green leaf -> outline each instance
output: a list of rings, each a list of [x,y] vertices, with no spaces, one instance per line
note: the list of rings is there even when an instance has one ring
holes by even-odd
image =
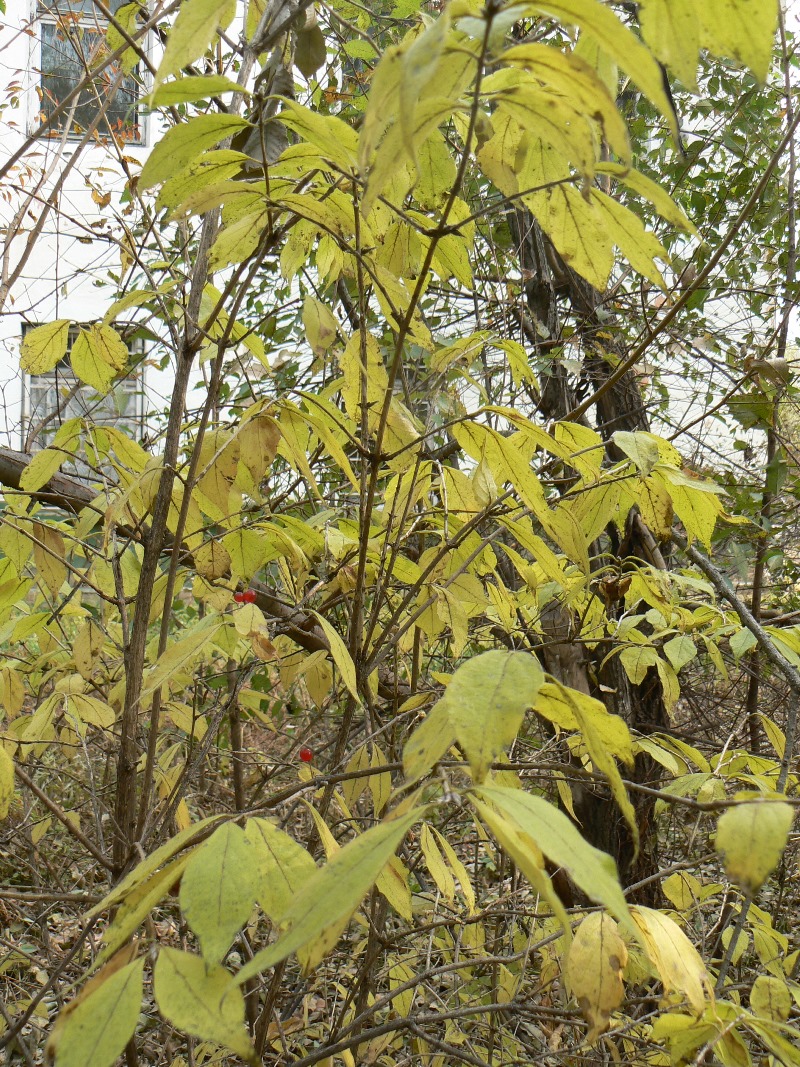
[[[327,57],[327,53],[325,37],[318,25],[315,23],[311,25],[305,25],[297,34],[294,63],[306,79],[310,80],[319,68],[325,64]]]
[[[51,1042],[55,1050],[55,1067],[110,1067],[121,1053],[134,1033],[141,1007],[143,990],[142,975],[145,959],[142,957],[117,970],[104,980],[102,971],[95,979],[90,991],[65,1009],[60,1016]]]
[[[70,360],[75,375],[103,396],[108,392],[114,379],[126,369],[129,357],[128,348],[116,330],[108,324],[94,324],[89,327],[81,329],[71,349]]]
[[[140,5],[137,1],[123,5],[115,10],[115,19],[125,31],[129,37],[136,37],[136,30],[137,16],[140,10]],[[139,57],[134,49],[128,46],[119,58],[120,66],[125,73],[132,73],[139,61]],[[113,25],[109,24],[106,33],[106,38],[109,50],[114,51],[127,43],[121,32]]]
[[[186,75],[175,80],[159,85],[149,97],[149,102],[152,107],[169,106],[206,99],[228,92],[247,92],[235,82],[223,75]]]
[[[468,758],[473,776],[477,783],[484,779],[492,763],[516,737],[526,710],[532,707],[545,676],[536,658],[528,653],[493,650],[471,659],[459,667],[449,683],[441,702],[446,707],[455,736]]]
[[[47,373],[53,369],[66,354],[68,343],[70,320],[56,320],[56,321],[40,326],[26,332],[21,344],[20,365],[23,370],[35,375]]]
[[[251,1063],[256,1061],[245,1023],[245,1007],[243,994],[231,981],[231,975],[225,968],[217,966],[208,968],[203,958],[172,948],[161,946],[154,970],[154,992],[159,1011],[173,1025],[191,1035],[224,1046]]]
[[[722,856],[726,872],[731,880],[736,882],[750,897],[756,892],[777,866],[785,849],[794,818],[793,806],[783,802],[765,799],[739,803],[725,811],[718,820],[715,848]]]
[[[253,847],[258,858],[258,878],[256,888],[256,900],[269,918],[274,921],[286,912],[294,899],[317,869],[312,856],[288,834],[281,830],[268,820],[261,818],[250,818],[245,829],[246,837]]]
[[[220,963],[230,947],[234,937],[250,916],[258,891],[258,870],[255,851],[241,828],[230,821],[218,828],[207,841],[194,852],[182,877],[180,891],[180,905],[186,919],[198,938],[206,965],[211,968]]]
[[[557,866],[562,867],[579,888],[592,900],[603,905],[617,919],[631,929],[630,914],[619,881],[616,865],[612,857],[589,844],[568,817],[547,801],[518,789],[483,785],[473,791],[477,796],[491,803],[513,826],[531,837],[544,854]]]
[[[238,973],[235,981],[240,984],[279,962],[314,939],[317,960],[333,947],[343,926],[355,910],[401,842],[409,828],[422,816],[424,809],[415,808],[399,818],[382,822],[347,844],[310,878],[280,920],[281,925],[288,928],[276,943],[256,954]]]
[[[174,24],[171,29],[156,78],[156,88],[168,77],[176,74],[184,67],[202,55],[215,37],[218,29],[226,29],[236,13],[236,0],[187,0],[181,6]]]
[[[162,139],[158,141],[144,164],[139,181],[139,188],[146,189],[165,181],[187,166],[200,155],[203,150],[233,135],[239,130],[249,126],[245,120],[236,116],[221,114],[208,114],[197,116],[168,130]]]

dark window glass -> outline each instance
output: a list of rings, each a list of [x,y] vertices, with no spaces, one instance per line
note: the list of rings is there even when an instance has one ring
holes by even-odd
[[[39,8],[55,15],[64,15],[69,13],[90,16],[95,14],[102,19],[102,14],[95,6],[94,0],[39,0]],[[132,0],[104,0],[104,6],[113,13]]]
[[[107,53],[104,27],[92,21],[83,21],[75,16],[91,5],[89,0],[83,6],[72,3],[73,14],[54,22],[44,20],[40,23],[41,39],[41,73],[42,109],[47,117],[66,98]],[[124,77],[97,130],[98,136],[103,137],[111,133],[122,141],[140,141],[138,102],[139,91],[135,76]],[[97,114],[98,99],[105,102],[115,81],[119,67],[115,64],[102,69],[87,87],[80,92],[69,127],[71,133],[79,136],[90,126]],[[62,132],[70,119],[72,102],[53,121],[53,132]],[[66,5],[58,0],[53,0],[51,7],[53,13],[62,14]]]

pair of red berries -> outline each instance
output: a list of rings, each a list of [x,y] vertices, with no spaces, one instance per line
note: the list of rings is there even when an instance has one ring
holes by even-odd
[[[245,603],[250,604],[255,602],[257,598],[257,593],[253,590],[249,589],[242,591],[237,591],[234,595],[235,602],[240,603]]]

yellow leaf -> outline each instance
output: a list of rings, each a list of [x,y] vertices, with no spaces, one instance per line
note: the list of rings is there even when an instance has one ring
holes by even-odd
[[[23,708],[25,696],[25,690],[23,678],[19,671],[12,667],[5,666],[0,669],[0,705],[9,719],[15,718]]]
[[[221,963],[236,934],[250,916],[257,893],[257,867],[255,850],[242,829],[234,823],[224,823],[192,855],[181,880],[180,903],[184,916],[198,938],[206,966],[212,968]]]
[[[273,921],[286,912],[293,900],[316,870],[316,866],[310,854],[288,834],[281,830],[268,820],[261,818],[250,818],[245,829],[246,837],[253,847],[258,858],[258,879],[256,887],[256,900],[269,918]]]
[[[355,666],[348,650],[340,635],[324,616],[316,612],[312,612],[318,620],[327,640],[333,660],[336,665],[347,688],[356,701],[360,702],[357,685]]]
[[[427,868],[439,891],[446,902],[452,904],[455,899],[455,882],[452,874],[445,863],[435,839],[431,828],[426,822],[422,827],[420,833],[420,844]]]
[[[154,970],[153,983],[155,997],[160,1012],[170,1023],[191,1035],[223,1045],[251,1063],[256,1062],[245,1023],[245,1004],[241,991],[232,984],[230,972],[220,966],[208,967],[203,958],[172,948],[161,946]]]
[[[541,3],[529,3],[521,5],[519,17],[536,13],[555,17],[565,24],[577,26],[596,40],[600,46],[631,78],[667,119],[676,140],[678,131],[677,119],[671,102],[665,91],[661,68],[651,53],[620,20],[614,11],[595,0],[545,0]]]
[[[113,725],[116,717],[114,710],[106,702],[93,697],[78,693],[74,693],[69,696],[68,702],[70,711],[76,716],[81,723],[87,723],[108,731]]]
[[[225,546],[220,541],[212,540],[203,543],[192,555],[197,572],[204,577],[213,580],[221,577],[228,573],[231,568],[231,558]]]
[[[592,1045],[609,1028],[611,1014],[622,1004],[625,994],[622,975],[628,956],[627,949],[617,930],[617,924],[606,914],[599,912],[587,916],[578,927],[567,954],[564,971],[567,983],[589,1025],[588,1040]]]
[[[750,1006],[755,1015],[761,1018],[784,1022],[789,1018],[793,1005],[792,997],[786,982],[780,978],[764,975],[759,975],[753,984],[750,995]]]
[[[596,137],[585,115],[574,106],[572,100],[542,89],[540,82],[525,70],[505,68],[484,79],[483,88],[496,99],[499,113],[511,116],[531,138],[541,140],[550,146],[561,158],[570,162],[583,174],[592,178],[594,171]]]
[[[261,413],[257,413],[243,422],[237,434],[240,450],[240,462],[246,466],[252,477],[255,487],[264,478],[276,455],[280,436],[278,425],[273,419]]]
[[[70,360],[75,375],[102,395],[109,391],[113,379],[125,370],[129,357],[128,348],[116,330],[112,326],[101,324],[94,324],[89,327],[81,329],[71,349]]]
[[[544,678],[542,669],[535,657],[527,653],[493,650],[467,660],[454,674],[440,702],[447,708],[454,735],[467,755],[474,778],[478,783],[485,778],[491,764],[516,737],[526,710],[532,706]]]
[[[614,759],[614,754],[632,766],[633,756],[630,735],[625,722],[618,716],[610,714],[601,702],[577,690],[562,686],[556,682],[557,686],[568,703],[575,716],[594,767],[605,775],[612,793],[630,829],[634,845],[634,854],[638,853],[639,833],[635,810],[631,803]]]
[[[311,296],[306,296],[303,306],[302,318],[307,340],[314,354],[319,357],[324,356],[336,339],[338,334],[338,323],[328,307]]]
[[[169,76],[179,74],[182,69],[201,55],[216,36],[218,29],[225,29],[232,19],[236,9],[235,0],[190,0],[182,5],[168,38],[163,57],[159,66],[156,79],[156,87]]]
[[[449,865],[458,881],[467,904],[469,914],[473,914],[476,909],[476,899],[472,884],[466,869],[450,843],[437,829],[432,829],[447,859]]]
[[[60,532],[51,526],[33,522],[34,545],[33,553],[38,575],[53,596],[57,595],[67,577],[68,571],[64,560],[65,552],[64,538]]]
[[[203,150],[250,126],[245,120],[235,115],[213,113],[196,116],[169,129],[155,145],[143,167],[138,186],[145,190],[174,176],[199,157]]]
[[[154,666],[150,668],[145,677],[140,698],[142,703],[156,690],[167,684],[179,670],[187,665],[203,652],[204,648],[211,650],[213,639],[223,622],[220,618],[209,617],[201,620],[188,629],[182,638],[170,645]]]
[[[535,75],[536,79],[546,84],[554,91],[569,99],[574,106],[600,125],[604,138],[615,155],[629,164],[631,153],[626,126],[608,89],[588,63],[573,53],[568,54],[555,47],[534,43],[518,45],[507,50],[503,55],[503,62],[516,66],[521,66]]]
[[[675,872],[660,883],[662,891],[667,899],[680,911],[688,911],[697,906],[701,898],[701,886],[697,879],[688,872]]]
[[[398,819],[384,821],[348,843],[311,876],[280,921],[288,930],[274,944],[256,954],[239,972],[236,978],[237,986],[270,967],[312,941],[335,931],[335,937],[321,943],[317,954],[319,958],[332,947],[340,932],[399,845],[408,830],[421,817],[422,809],[416,807]]]
[[[7,818],[14,792],[14,765],[11,757],[2,745],[0,745],[0,821]]]
[[[86,987],[81,996],[63,1009],[58,1018],[48,1044],[49,1054],[55,1057],[56,1067],[107,1067],[117,1059],[134,1033],[142,1003],[142,975],[145,958],[140,958],[117,970],[113,959],[92,981],[91,987]]]
[[[413,982],[416,975],[416,969],[404,962],[397,962],[389,969],[389,987],[391,991]],[[408,989],[396,994],[392,1000],[392,1008],[402,1017],[406,1017],[410,1014],[414,1004],[415,986],[410,984]]]
[[[678,925],[664,913],[637,905],[629,910],[640,933],[643,944],[651,961],[655,966],[668,997],[677,994],[686,1000],[693,1013],[698,1016],[704,1012],[707,999],[713,1003],[713,987],[702,960],[697,951]]]
[[[94,906],[87,914],[90,918],[119,904],[138,889],[150,875],[180,851],[191,844],[194,838],[205,831],[212,825],[221,821],[225,817],[217,815],[199,820],[186,830],[175,835],[143,860],[110,891],[99,904]]]
[[[20,367],[32,375],[44,374],[52,370],[66,354],[68,344],[70,320],[55,320],[57,321],[40,326],[26,332],[20,348]]]
[[[476,797],[493,805],[505,823],[513,830],[527,835],[553,863],[562,868],[590,899],[603,904],[614,917],[630,927],[630,914],[619,881],[616,865],[612,857],[589,844],[568,817],[549,802],[520,790],[492,785],[484,785],[473,791]]]
[[[592,188],[591,193],[594,204],[605,217],[606,229],[610,238],[629,262],[633,268],[660,288],[666,291],[666,285],[662,273],[655,263],[657,258],[664,262],[669,262],[669,255],[663,245],[653,233],[647,230],[642,222],[634,212],[600,190]]]
[[[375,882],[375,887],[388,902],[400,917],[411,923],[413,917],[412,906],[412,897],[409,883],[408,870],[398,856],[392,856],[378,876]]]
[[[551,185],[541,191],[525,195],[522,200],[530,209],[564,261],[597,289],[604,290],[614,263],[613,242],[608,233],[604,218],[593,201],[584,199],[578,190],[567,184],[550,184],[567,176],[553,172],[552,157],[555,151],[543,143],[538,143],[528,155],[529,163],[523,176],[528,188]]]
[[[440,700],[427,714],[420,725],[416,728],[406,743],[403,752],[403,766],[407,785],[413,784],[432,769],[435,764],[445,755],[455,739],[455,734],[447,705]]]
[[[130,938],[149,915],[153,908],[174,890],[190,857],[190,853],[185,853],[142,881],[135,889],[124,898],[114,916],[113,922],[108,925],[102,934],[103,947],[93,964],[93,968],[101,965],[121,947],[127,943]]]
[[[699,57],[701,16],[696,0],[639,0],[639,19],[643,37],[653,53],[660,61],[674,71],[686,89],[697,91],[696,73]]]
[[[732,58],[750,68],[761,83],[765,82],[772,59],[772,48],[778,23],[779,6],[776,0],[707,0],[696,8],[700,22],[701,34],[700,45],[715,55]]]
[[[715,848],[722,855],[726,872],[750,897],[756,892],[777,866],[786,846],[794,815],[793,807],[783,801],[763,800],[743,801],[728,809],[718,819]]]

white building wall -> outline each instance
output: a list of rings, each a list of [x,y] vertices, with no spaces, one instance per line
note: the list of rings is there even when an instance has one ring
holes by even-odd
[[[39,205],[50,197],[60,175],[71,166],[34,246],[0,314],[0,445],[21,449],[24,378],[19,368],[19,352],[24,324],[39,324],[63,318],[80,323],[99,320],[116,295],[108,273],[120,274],[121,264],[118,242],[125,218],[121,198],[127,181],[113,145],[94,145],[80,149],[77,141],[42,137],[0,182],[0,254],[6,251],[5,271],[16,269],[40,211]],[[40,99],[38,90],[41,49],[35,0],[7,0],[7,14],[0,17],[0,165],[7,163],[39,124]],[[144,382],[146,410],[157,412],[164,409],[171,392],[174,371],[147,365]],[[141,109],[142,144],[125,144],[124,151],[134,174],[145,159],[152,143],[154,120]],[[44,173],[48,176],[19,227],[20,233],[6,250],[5,243],[19,207]]]

